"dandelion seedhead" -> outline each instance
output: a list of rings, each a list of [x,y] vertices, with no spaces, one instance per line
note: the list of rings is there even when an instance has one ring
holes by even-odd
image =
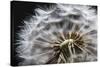
[[[97,18],[96,11],[95,9],[92,9],[92,7],[87,5],[72,5],[58,4],[53,6],[51,5],[49,9],[44,9],[36,8],[35,11],[35,15],[32,16],[29,21],[24,21],[25,24],[21,30],[18,34],[19,38],[18,43],[20,44],[17,49],[18,55],[20,57],[24,59],[23,61],[18,64],[21,65],[38,64],[45,64],[62,63],[68,63],[79,62],[96,61],[97,59],[97,25],[96,27],[97,21],[96,22]]]

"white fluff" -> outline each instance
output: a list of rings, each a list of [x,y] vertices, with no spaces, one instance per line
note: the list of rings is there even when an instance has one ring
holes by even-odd
[[[47,10],[44,10],[39,8],[35,9],[35,15],[32,16],[29,21],[24,21],[25,24],[23,28],[18,34],[19,38],[20,37],[18,41],[19,41],[18,43],[20,44],[17,49],[18,55],[19,57],[24,58],[24,61],[20,62],[19,65],[23,65],[36,64],[45,64],[48,60],[54,53],[54,51],[50,48],[49,50],[49,47],[51,47],[51,45],[50,43],[56,40],[57,40],[57,36],[52,33],[56,32],[58,33],[63,31],[66,32],[73,31],[74,27],[74,25],[79,25],[80,29],[79,31],[84,34],[87,34],[86,38],[87,36],[91,41],[92,45],[89,45],[86,47],[91,48],[92,48],[93,51],[90,52],[97,51],[97,42],[96,42],[97,40],[96,33],[89,34],[91,33],[89,32],[94,30],[97,31],[97,25],[96,27],[97,21],[97,16],[94,9],[89,9],[92,7],[85,5],[68,5],[62,4],[58,4],[56,5],[54,7]],[[85,57],[83,53],[79,55],[77,55],[74,57],[80,61],[78,62],[87,61],[93,61],[97,59],[97,58],[96,54],[92,53],[95,55],[87,55],[86,59],[83,58]],[[67,29],[67,25],[70,23],[71,23],[75,24],[70,28],[72,29]],[[47,42],[39,40],[36,39],[41,38],[47,41],[49,42]],[[73,17],[72,15],[76,16],[80,16],[77,18]],[[89,26],[89,28],[86,28],[85,30],[85,26]],[[61,28],[60,23],[62,23],[63,24]]]

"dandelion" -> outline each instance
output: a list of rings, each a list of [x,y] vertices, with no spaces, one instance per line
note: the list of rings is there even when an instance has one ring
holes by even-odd
[[[84,5],[72,5],[58,4],[51,7],[47,9],[42,10],[44,9],[36,8],[35,11],[35,15],[32,16],[29,21],[24,21],[25,24],[23,29],[18,33],[19,37],[18,43],[20,43],[20,44],[17,49],[18,55],[20,57],[25,59],[23,61],[18,64],[21,65],[38,64],[48,64],[65,63],[83,62],[92,61],[96,61],[97,59],[97,25],[96,27],[97,21],[97,16],[95,10],[90,7],[92,6]]]

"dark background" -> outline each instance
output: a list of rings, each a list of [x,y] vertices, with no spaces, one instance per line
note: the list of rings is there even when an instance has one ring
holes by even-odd
[[[18,1],[11,1],[11,65],[14,66],[18,66],[18,63],[22,61],[23,61],[23,59],[18,57],[17,55],[18,53],[16,51],[16,47],[19,45],[16,45],[17,41],[15,40],[18,40],[18,35],[15,33],[18,33],[20,31],[20,27],[18,26],[23,26],[24,25],[23,20],[27,20],[33,15],[35,15],[34,9],[37,8],[50,8],[48,7],[52,4],[52,5],[56,5],[54,3],[46,3],[32,2]],[[92,9],[96,9],[97,11],[97,6],[92,6]]]

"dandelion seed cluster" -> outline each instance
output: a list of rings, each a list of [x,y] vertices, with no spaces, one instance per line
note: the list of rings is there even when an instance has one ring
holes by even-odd
[[[49,6],[51,7],[47,9],[43,9],[37,8],[35,10],[35,15],[32,16],[29,21],[24,21],[25,24],[21,30],[18,34],[19,38],[18,43],[20,44],[17,49],[18,55],[20,57],[25,59],[23,61],[18,64],[20,65],[24,65],[37,64],[41,64],[66,63],[83,62],[92,61],[96,61],[97,59],[97,25],[96,27],[97,21],[97,17],[96,10],[91,8],[91,6],[85,5],[74,5],[56,4],[58,5]]]

